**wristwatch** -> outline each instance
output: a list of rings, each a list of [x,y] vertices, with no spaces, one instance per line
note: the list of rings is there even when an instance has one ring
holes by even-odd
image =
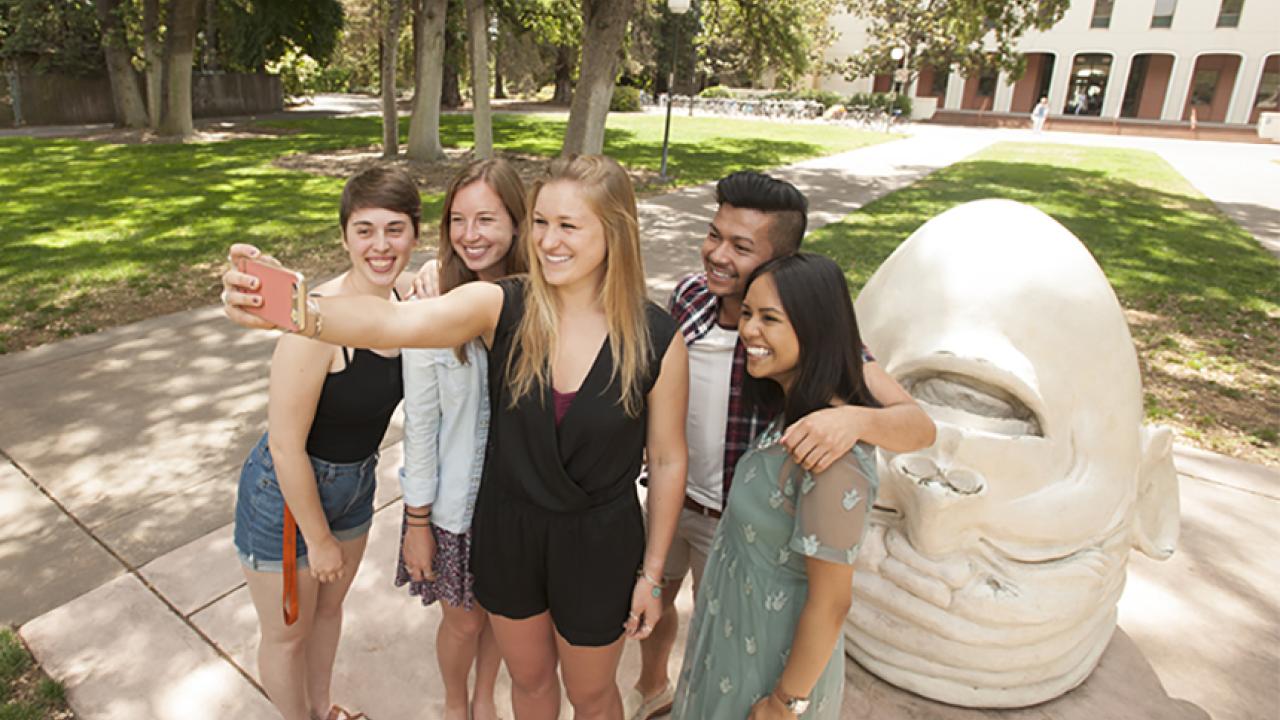
[[[806,712],[810,705],[810,700],[807,698],[790,696],[780,691],[775,689],[774,695],[789,713],[798,717]]]

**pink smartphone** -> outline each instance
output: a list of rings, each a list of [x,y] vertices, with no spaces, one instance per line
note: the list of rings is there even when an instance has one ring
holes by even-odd
[[[302,274],[281,267],[269,265],[255,260],[244,260],[239,267],[240,271],[257,277],[260,283],[258,292],[262,295],[263,301],[262,306],[244,309],[267,320],[279,327],[296,333],[305,327],[306,315],[306,281]]]

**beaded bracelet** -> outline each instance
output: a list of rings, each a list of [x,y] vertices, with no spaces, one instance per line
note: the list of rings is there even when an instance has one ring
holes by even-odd
[[[660,598],[663,592],[664,582],[660,582],[648,575],[647,571],[641,569],[637,574],[639,578],[640,578],[647,582],[651,585],[651,596],[655,598]]]

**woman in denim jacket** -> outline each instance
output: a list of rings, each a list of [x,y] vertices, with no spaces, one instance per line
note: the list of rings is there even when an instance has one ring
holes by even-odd
[[[437,630],[436,653],[445,690],[443,717],[447,720],[495,720],[494,687],[501,659],[485,611],[476,604],[469,565],[471,520],[483,467],[489,424],[488,353],[478,338],[454,349],[405,349],[403,365],[405,389],[405,464],[400,473],[406,514],[395,584],[404,585],[427,606],[439,599],[444,616]],[[494,281],[509,274],[527,272],[527,262],[516,235],[525,215],[525,192],[519,176],[506,160],[493,159],[474,162],[455,177],[447,190],[440,230],[439,261],[431,261],[421,271],[416,285],[419,296],[435,296],[475,279]],[[474,693],[468,699],[468,677],[473,663],[477,669]]]

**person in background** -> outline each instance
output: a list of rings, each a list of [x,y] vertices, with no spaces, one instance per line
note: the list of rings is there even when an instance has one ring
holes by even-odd
[[[1039,101],[1031,113],[1031,117],[1033,126],[1033,131],[1037,134],[1042,132],[1046,121],[1049,107],[1047,97],[1041,97]]]

